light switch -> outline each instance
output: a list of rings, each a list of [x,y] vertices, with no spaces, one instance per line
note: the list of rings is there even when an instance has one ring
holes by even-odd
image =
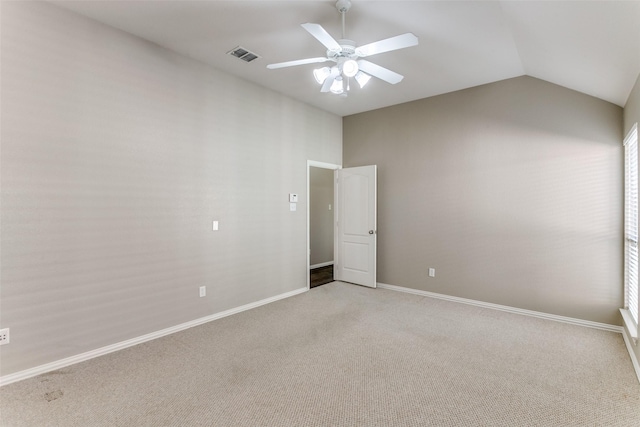
[[[331,211],[332,210],[332,206],[330,203],[328,206],[328,210]]]
[[[218,221],[216,220],[213,221],[213,225],[212,227],[213,231],[218,231]]]
[[[297,203],[298,201],[298,194],[292,193],[290,193],[289,196],[289,202],[292,203]]]

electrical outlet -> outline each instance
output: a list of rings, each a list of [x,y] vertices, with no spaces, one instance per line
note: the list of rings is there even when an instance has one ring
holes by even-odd
[[[206,295],[206,286],[200,286],[199,291],[199,296],[201,297],[205,297]]]
[[[430,278],[431,277],[435,277],[435,268],[429,268],[428,273]]]
[[[10,329],[8,328],[4,329],[1,329],[0,332],[0,345],[9,344],[10,340],[10,333],[9,335]]]

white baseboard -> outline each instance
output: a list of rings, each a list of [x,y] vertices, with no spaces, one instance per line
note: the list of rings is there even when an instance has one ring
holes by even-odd
[[[622,333],[624,341],[630,356],[635,372],[639,382],[640,382],[640,362],[636,356],[632,345],[632,341],[628,335],[625,328]]]
[[[315,264],[310,266],[310,269],[313,269],[327,266],[335,264],[333,260],[327,262]]]
[[[251,309],[283,299],[297,295],[308,291],[307,286],[293,291],[288,292],[238,307],[197,319],[138,337],[103,347],[87,352],[56,361],[18,372],[0,377],[0,386],[6,385],[52,371],[120,350],[200,325],[206,323]]]
[[[453,296],[408,288],[404,287],[386,284],[377,282],[377,286],[384,289],[393,290],[428,297],[492,309],[507,312],[545,319],[581,326],[604,330],[619,333],[623,333],[623,327],[619,326],[556,315],[501,305]]]

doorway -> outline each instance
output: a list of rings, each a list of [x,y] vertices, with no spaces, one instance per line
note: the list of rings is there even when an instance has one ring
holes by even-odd
[[[307,289],[311,288],[311,268],[333,265],[333,274],[330,281],[337,280],[374,288],[376,287],[377,229],[377,165],[370,165],[343,169],[338,165],[311,161],[307,161]],[[321,172],[315,169],[328,169],[332,175],[333,195],[317,203],[314,196],[312,204],[311,176]],[[319,229],[311,226],[311,204],[319,207],[318,212],[332,222],[333,227]],[[325,259],[313,257],[315,264],[312,263],[312,243],[316,248],[317,238],[323,239],[322,245],[331,247],[328,242],[333,242],[333,252]]]
[[[312,161],[307,161],[307,207],[307,240],[308,244],[307,269],[307,285],[309,289],[333,281],[334,249],[334,227],[335,223],[334,214],[335,210],[334,197],[334,171],[341,168],[337,165]]]

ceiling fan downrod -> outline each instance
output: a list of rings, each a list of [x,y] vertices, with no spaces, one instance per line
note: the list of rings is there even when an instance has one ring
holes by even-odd
[[[347,60],[349,60],[355,51],[355,43],[349,40],[346,40],[346,15],[352,5],[350,0],[338,0],[336,3],[336,9],[341,13],[342,31],[342,38],[339,42],[343,50],[337,58],[337,64],[340,74],[347,78],[340,78],[343,87],[342,92],[338,94],[344,97],[350,89],[350,79],[355,73],[353,75],[349,73],[344,73],[344,65]],[[343,86],[346,79],[346,88]],[[351,63],[355,64],[355,61],[351,60]],[[357,65],[355,65],[355,68],[357,72]],[[350,68],[354,68],[352,64]]]
[[[349,0],[338,0],[336,3],[336,7],[339,12],[340,12],[342,20],[342,39],[346,39],[345,33],[345,29],[346,13],[350,10],[351,6],[351,1]]]

